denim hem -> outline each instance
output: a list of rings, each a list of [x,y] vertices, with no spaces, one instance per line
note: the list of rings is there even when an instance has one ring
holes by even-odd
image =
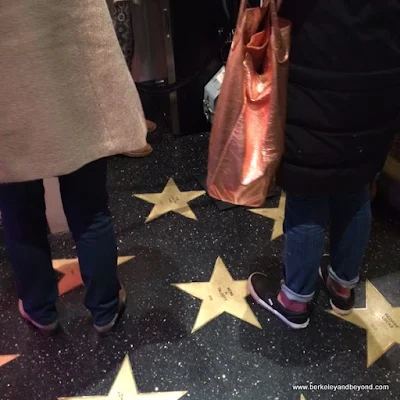
[[[36,309],[30,309],[29,305],[29,301],[21,300],[23,309],[28,316],[35,322],[39,324],[44,326],[54,324],[58,319],[58,314],[57,310],[55,306],[47,306],[40,309],[34,308]]]
[[[353,279],[349,281],[346,281],[338,277],[336,273],[333,271],[332,267],[329,267],[329,275],[331,278],[333,280],[340,285],[345,288],[352,289],[358,284],[359,280],[359,275],[358,275]]]
[[[315,292],[312,293],[308,295],[301,295],[296,293],[290,289],[285,285],[282,285],[281,289],[285,294],[289,300],[296,301],[302,303],[307,303],[311,302],[314,296]]]

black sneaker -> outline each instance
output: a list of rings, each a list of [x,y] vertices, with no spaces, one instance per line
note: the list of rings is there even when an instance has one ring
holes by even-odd
[[[330,304],[333,310],[338,314],[343,315],[347,315],[351,313],[354,307],[355,301],[355,293],[354,289],[351,289],[351,294],[349,298],[345,298],[337,294],[331,287],[328,282],[329,275],[329,271],[327,266],[320,268],[319,273],[321,278],[323,282],[324,287],[330,298]]]
[[[261,273],[254,273],[249,277],[248,282],[250,293],[253,298],[259,305],[272,313],[288,326],[294,329],[303,329],[308,326],[310,313],[308,309],[302,312],[294,312],[284,307],[278,300],[276,295],[271,295],[267,288],[268,288],[268,280],[267,276]]]

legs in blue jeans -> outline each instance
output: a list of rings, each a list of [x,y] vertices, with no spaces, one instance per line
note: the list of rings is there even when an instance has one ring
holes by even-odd
[[[69,175],[60,177],[60,190],[65,214],[76,245],[80,266],[82,278],[86,288],[85,306],[91,311],[96,325],[101,326],[108,324],[117,313],[120,285],[117,275],[117,245],[108,205],[108,194],[106,186],[107,176],[107,161],[103,159],[92,163]]]
[[[106,187],[106,160],[99,160],[86,166],[71,174],[60,178],[60,186],[63,203],[69,226],[76,244],[83,280],[87,290],[85,304],[93,315],[95,324],[100,326],[108,324],[114,317],[118,309],[118,294],[120,286],[117,276],[117,247],[108,206],[108,197]],[[44,190],[42,181],[4,185],[0,185],[0,206],[10,260],[14,268],[19,296],[23,302],[25,311],[37,322],[44,325],[54,322],[57,317],[55,306],[58,295],[56,277],[52,267],[50,248],[47,236],[47,223],[45,215]]]
[[[330,250],[331,260],[330,277],[344,287],[351,288],[355,286],[359,279],[359,271],[368,243],[371,225],[371,210],[369,190],[365,188],[352,193],[339,194],[334,196],[306,197],[296,197],[287,192],[286,211],[284,227],[285,235],[284,261],[285,267],[284,273],[285,281],[282,290],[290,300],[306,303],[312,300],[314,294],[325,243],[325,230],[329,220],[330,224]]]
[[[58,318],[55,306],[58,296],[56,276],[52,267],[50,248],[47,236],[47,222],[45,214],[44,188],[42,181],[33,181],[35,182],[18,183],[6,185],[0,185],[0,207],[6,242],[9,257],[14,270],[19,298],[22,300],[25,310],[34,320],[43,325],[52,324]]]
[[[359,277],[359,272],[368,244],[370,235],[372,218],[369,186],[364,189],[355,193],[341,196],[337,196],[331,200],[330,223],[331,230],[330,241],[331,264],[330,273],[331,278],[343,287],[352,288],[358,283]]]

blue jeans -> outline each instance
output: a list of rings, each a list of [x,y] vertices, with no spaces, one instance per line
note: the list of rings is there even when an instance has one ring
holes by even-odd
[[[108,195],[106,187],[107,164],[105,160],[98,160],[69,175],[60,177],[60,189],[65,213],[76,245],[83,281],[86,287],[85,305],[91,312],[97,325],[109,324],[117,312],[120,285],[117,276],[117,248],[108,205]],[[0,204],[7,248],[16,277],[18,294],[23,303],[25,311],[37,322],[44,325],[54,322],[57,317],[55,305],[58,297],[57,280],[52,265],[52,260],[48,236],[48,228],[45,214],[44,183],[40,180],[31,182],[0,185]]]
[[[371,227],[371,210],[369,186],[351,193],[340,194],[332,196],[310,197],[298,197],[287,193],[286,210],[284,226],[285,236],[284,259],[284,277],[285,283],[281,288],[289,299],[305,303],[311,301],[315,292],[319,269],[325,246],[325,238],[326,228],[329,220],[330,230],[330,250],[331,266],[329,270],[330,277],[344,287],[352,288],[359,282],[359,270],[365,254],[369,239]]]

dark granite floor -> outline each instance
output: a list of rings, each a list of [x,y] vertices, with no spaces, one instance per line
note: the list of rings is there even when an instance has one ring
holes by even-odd
[[[217,257],[221,258],[234,280],[245,280],[252,271],[263,271],[273,280],[278,280],[281,263],[282,237],[270,242],[274,222],[240,207],[220,212],[210,198],[204,195],[189,203],[198,221],[171,212],[148,224],[144,223],[153,206],[131,195],[135,194],[161,192],[171,176],[181,191],[202,190],[195,177],[205,172],[208,135],[175,138],[155,133],[152,139],[155,151],[151,157],[141,160],[116,157],[110,161],[109,184],[120,256],[136,256],[119,267],[121,278],[129,294],[129,303],[125,317],[115,333],[100,340],[92,330],[90,317],[82,304],[84,288],[76,289],[60,298],[59,309],[63,330],[60,335],[50,339],[43,338],[23,323],[18,314],[12,274],[5,258],[4,247],[0,245],[0,355],[20,354],[17,358],[0,367],[0,399],[41,400],[83,396],[108,396],[124,359],[128,354],[139,393],[154,393],[145,399],[242,400],[357,399],[383,399],[400,398],[400,346],[395,344],[367,369],[367,336],[365,330],[327,313],[328,301],[324,294],[320,295],[309,328],[300,332],[292,331],[246,299],[263,329],[226,313],[218,316],[191,334],[201,302],[171,284],[195,281],[209,282]],[[377,209],[375,215],[372,238],[362,275],[362,282],[357,289],[357,307],[365,307],[365,280],[370,280],[392,306],[400,306],[400,222]],[[305,385],[312,384],[348,385],[389,385],[389,391],[294,390],[293,385]],[[54,259],[75,258],[74,245],[68,235],[52,238]],[[116,388],[107,398],[129,400],[139,398],[131,379],[131,392]],[[279,196],[267,202],[267,207],[278,207]],[[118,382],[130,383],[125,378],[121,371]],[[160,394],[171,391],[185,392],[166,395]]]

